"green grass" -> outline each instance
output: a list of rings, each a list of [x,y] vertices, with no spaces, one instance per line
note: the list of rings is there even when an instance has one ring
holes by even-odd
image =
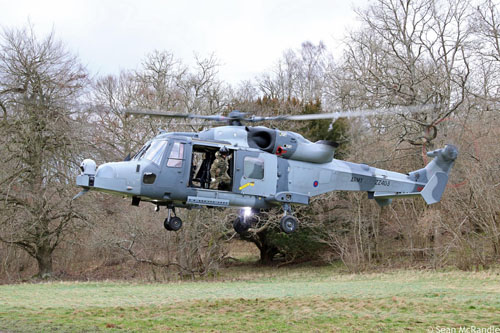
[[[238,267],[224,273],[217,281],[185,282],[161,284],[148,284],[121,282],[59,282],[0,286],[0,331],[155,331],[277,331],[281,332],[326,331],[351,331],[410,330],[423,331],[429,328],[449,328],[462,326],[489,327],[493,325],[500,328],[500,272],[495,270],[480,272],[459,272],[401,271],[355,275],[339,274],[336,269],[307,267],[291,269],[278,269]]]

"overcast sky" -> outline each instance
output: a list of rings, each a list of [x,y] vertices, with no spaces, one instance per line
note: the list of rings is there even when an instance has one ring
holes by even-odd
[[[116,74],[122,69],[137,69],[145,55],[154,50],[167,50],[187,64],[192,64],[194,52],[204,57],[214,53],[221,62],[220,78],[231,83],[252,79],[258,74],[268,70],[281,56],[286,49],[299,48],[302,42],[308,40],[314,43],[323,41],[334,54],[345,31],[357,25],[354,8],[366,7],[369,0],[245,0],[186,0],[182,1],[166,0],[79,0],[0,0],[0,26],[5,27],[22,27],[30,20],[39,36],[45,34],[54,28],[57,37],[65,42],[73,52],[77,53],[93,74]]]

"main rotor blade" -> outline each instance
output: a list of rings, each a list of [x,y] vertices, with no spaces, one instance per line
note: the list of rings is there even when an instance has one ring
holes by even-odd
[[[197,119],[201,119],[215,121],[226,121],[230,118],[224,116],[218,115],[204,115],[188,114],[166,113],[161,111],[147,110],[126,110],[124,114],[142,115],[162,117],[173,118]]]
[[[375,115],[398,114],[420,112],[429,110],[435,107],[435,105],[423,105],[421,106],[399,106],[388,108],[367,109],[365,110],[342,111],[330,113],[307,114],[299,115],[286,115],[266,117],[252,117],[245,120],[253,122],[268,120],[292,120],[296,121],[307,120],[330,119],[359,117]]]

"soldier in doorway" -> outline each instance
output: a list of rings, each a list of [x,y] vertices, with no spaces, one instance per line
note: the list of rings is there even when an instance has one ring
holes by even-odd
[[[231,179],[228,173],[228,161],[227,157],[229,154],[229,150],[227,147],[223,147],[216,153],[216,157],[212,165],[210,171],[211,178],[211,182],[210,189],[226,190],[230,190]]]

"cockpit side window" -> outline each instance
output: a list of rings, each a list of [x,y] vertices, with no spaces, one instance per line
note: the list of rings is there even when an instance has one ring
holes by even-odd
[[[182,163],[184,155],[184,143],[176,142],[175,142],[172,147],[167,164],[168,167],[174,167],[178,168],[182,167]]]
[[[160,165],[162,157],[165,151],[168,141],[162,140],[156,140],[158,141],[153,141],[150,146],[146,150],[139,159],[143,158],[149,160],[158,165]]]

